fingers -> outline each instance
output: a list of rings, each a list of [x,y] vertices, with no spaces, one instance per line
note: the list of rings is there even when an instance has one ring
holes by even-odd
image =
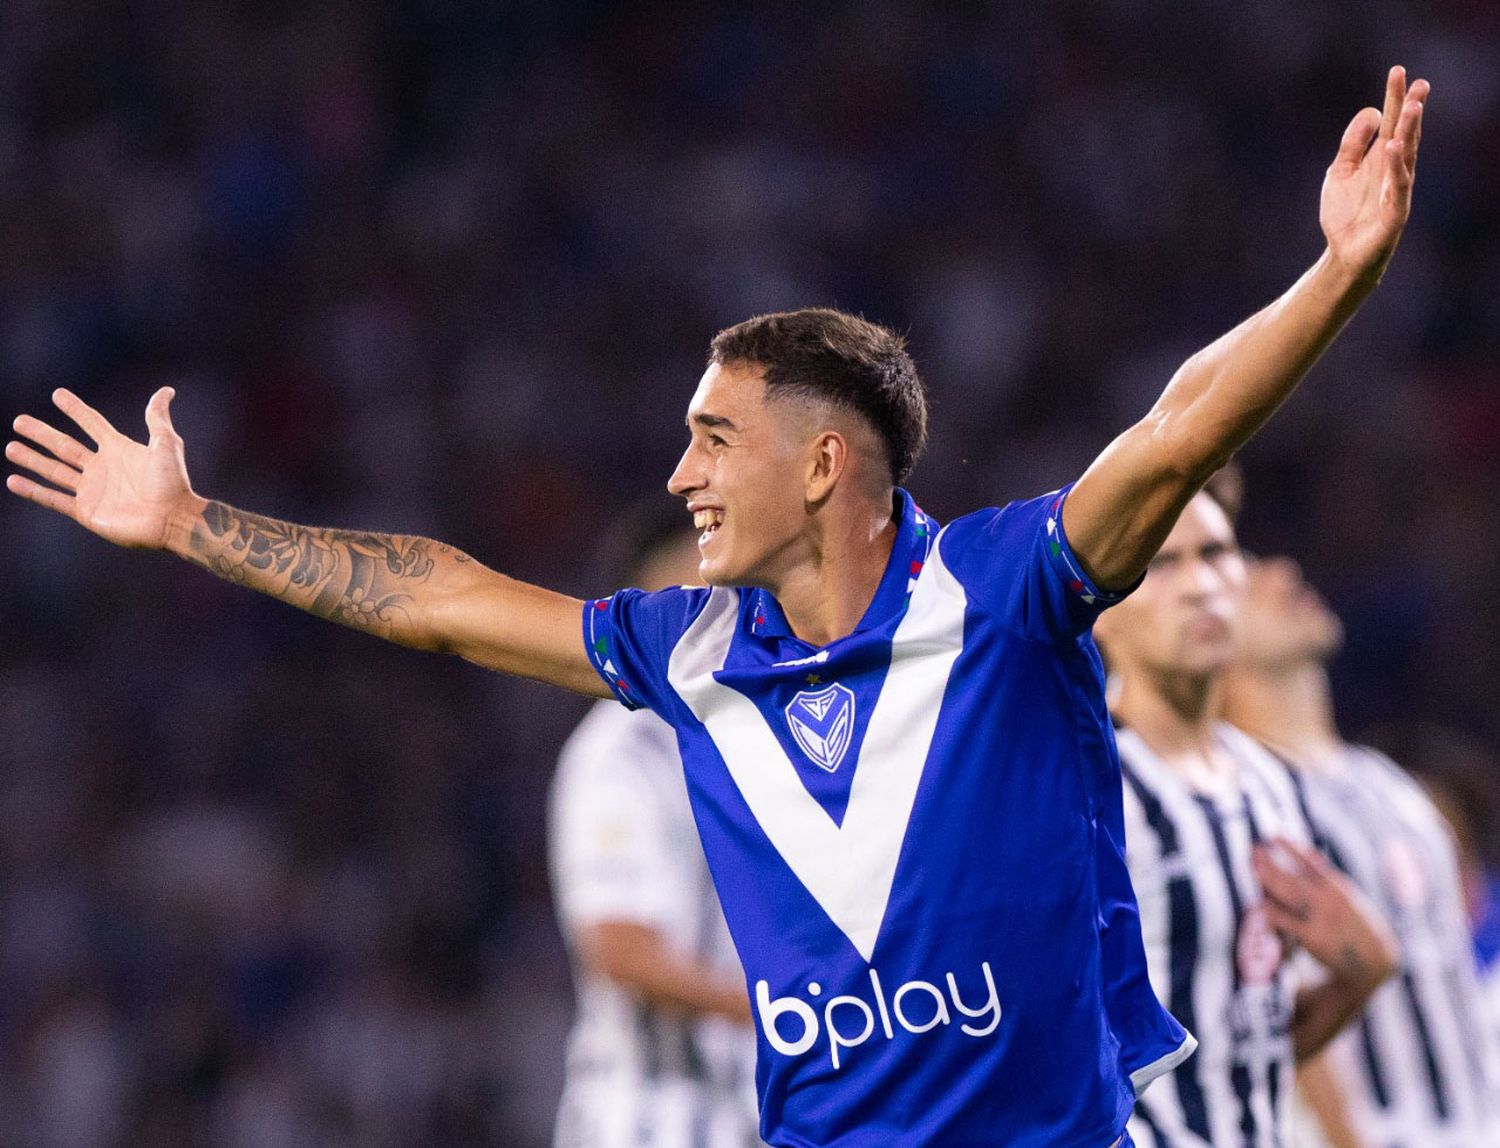
[[[176,391],[170,387],[162,387],[153,394],[147,405],[145,418],[152,443],[164,438],[172,439],[177,437],[170,415],[170,405]]]
[[[1414,170],[1417,149],[1419,144],[1426,97],[1430,92],[1430,87],[1424,79],[1414,83],[1403,106],[1393,142],[1398,146],[1409,172]]]
[[[1289,869],[1274,859],[1270,850],[1262,845],[1253,852],[1253,865],[1266,903],[1295,922],[1305,922],[1312,912],[1308,894],[1308,880],[1302,871],[1300,860],[1292,859],[1295,869]]]
[[[56,406],[71,418],[93,439],[96,444],[101,444],[116,432],[104,416],[68,390],[61,388],[53,392],[53,400]]]
[[[1335,166],[1358,168],[1370,146],[1376,138],[1381,126],[1381,113],[1372,106],[1363,109],[1353,118],[1343,134],[1335,160]]]
[[[20,475],[9,475],[6,481],[7,489],[13,493],[71,518],[75,517],[74,509],[76,500],[73,495],[48,488]]]
[[[1406,77],[1404,68],[1399,65],[1391,68],[1388,74],[1383,112],[1380,125],[1380,139],[1387,140],[1394,138],[1406,95]]]
[[[19,441],[11,441],[5,447],[5,457],[12,463],[27,468],[47,481],[69,492],[76,492],[81,475],[79,471],[55,459],[46,456]]]
[[[1409,213],[1412,187],[1414,180],[1417,138],[1419,134],[1423,106],[1419,101],[1408,100],[1402,112],[1395,137],[1386,143],[1386,177],[1389,183],[1382,196],[1397,220],[1404,221]]]
[[[81,470],[94,454],[73,438],[29,415],[21,415],[12,422],[14,431],[42,447],[67,464]]]
[[[1272,845],[1291,857],[1300,869],[1301,875],[1310,880],[1326,880],[1334,871],[1331,864],[1317,848],[1282,836],[1277,836],[1270,841]]]
[[[1304,908],[1299,910],[1284,905],[1272,898],[1266,896],[1261,903],[1268,926],[1282,937],[1284,947],[1289,948],[1295,945],[1301,945],[1310,913]]]

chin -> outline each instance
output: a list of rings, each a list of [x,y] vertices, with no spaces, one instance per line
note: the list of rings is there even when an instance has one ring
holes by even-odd
[[[708,586],[736,587],[745,584],[742,573],[722,559],[704,557],[700,562],[698,570],[701,581]]]

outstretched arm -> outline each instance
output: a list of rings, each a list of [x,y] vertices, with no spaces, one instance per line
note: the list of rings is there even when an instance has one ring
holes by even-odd
[[[1424,79],[1407,86],[1403,69],[1391,69],[1383,112],[1365,107],[1349,124],[1323,186],[1319,216],[1328,249],[1285,295],[1186,361],[1146,417],[1117,438],[1078,481],[1064,506],[1063,525],[1074,550],[1088,572],[1101,587],[1117,591],[1133,584],[1167,536],[1185,504],[1278,408],[1378,283],[1408,219],[1424,103],[1431,89]]]
[[[32,416],[17,417],[13,428],[24,440],[7,443],[6,458],[36,476],[10,475],[6,485],[12,492],[69,517],[98,535],[123,546],[166,550],[233,581],[320,616],[409,647],[457,654],[478,664],[604,698],[609,692],[592,668],[581,641],[581,601],[501,576],[447,545],[419,537],[305,527],[243,511],[195,495],[188,480],[182,442],[170,420],[171,388],[162,388],[147,406],[148,443],[140,444],[119,433],[99,412],[63,389],[53,399],[95,444],[94,449]]]

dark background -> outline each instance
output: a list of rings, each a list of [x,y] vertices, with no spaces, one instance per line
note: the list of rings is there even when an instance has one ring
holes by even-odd
[[[0,388],[7,413],[49,414],[49,390],[66,384],[137,435],[149,392],[169,382],[197,490],[281,518],[437,535],[507,572],[581,594],[609,591],[587,572],[614,511],[663,484],[686,438],[680,422],[714,330],[761,310],[835,304],[906,331],[932,391],[935,442],[911,486],[939,518],[1069,481],[1153,399],[1182,358],[1284,289],[1318,255],[1317,189],[1344,126],[1398,61],[1434,82],[1412,224],[1383,287],[1273,426],[1248,451],[1247,544],[1296,556],[1348,623],[1337,693],[1346,727],[1426,769],[1493,771],[1500,730],[1500,387],[1500,5],[1104,0],[1019,5],[721,5],[701,3],[5,3],[0,4]],[[0,1144],[66,1148],[541,1145],[551,1117],[571,1000],[543,863],[543,796],[556,749],[586,703],[316,623],[159,556],[115,551],[61,519],[7,496],[0,524]]]

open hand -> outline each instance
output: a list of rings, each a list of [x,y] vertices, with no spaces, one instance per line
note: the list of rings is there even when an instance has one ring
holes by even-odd
[[[65,388],[54,392],[53,401],[96,445],[92,451],[77,439],[27,414],[14,419],[13,430],[30,443],[12,439],[5,448],[6,459],[36,476],[8,475],[5,485],[13,493],[69,517],[96,534],[125,547],[164,548],[175,516],[194,499],[185,466],[183,441],[172,426],[169,409],[174,390],[162,387],[151,398],[145,411],[150,440],[144,445],[121,434],[99,413]]]
[[[1383,111],[1370,107],[1362,109],[1346,128],[1337,155],[1328,170],[1322,189],[1320,220],[1331,254],[1358,278],[1378,280],[1395,249],[1409,214],[1424,107],[1431,90],[1427,81],[1419,78],[1408,88],[1404,68],[1394,66],[1389,73]]]
[[[1261,885],[1268,922],[1289,939],[1297,943],[1335,975],[1352,982],[1377,985],[1395,973],[1400,952],[1386,922],[1352,882],[1315,849],[1282,837],[1256,847],[1253,857],[1254,871]]]

